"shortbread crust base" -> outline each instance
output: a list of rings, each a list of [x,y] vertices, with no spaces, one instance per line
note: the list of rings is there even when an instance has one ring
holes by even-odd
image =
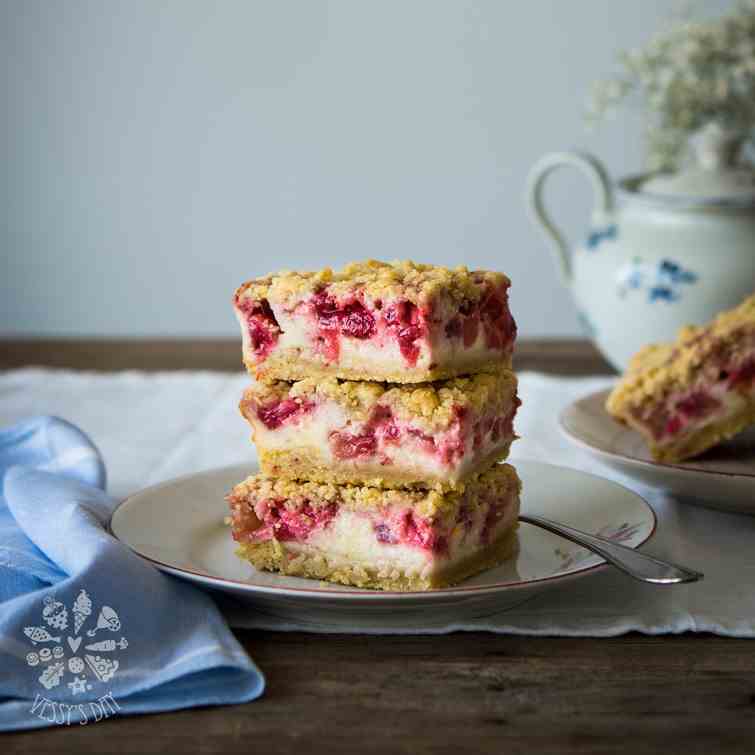
[[[511,368],[511,354],[495,356],[483,359],[467,359],[457,356],[452,364],[430,368],[402,365],[387,369],[371,361],[361,368],[338,365],[333,366],[303,358],[298,349],[287,349],[273,353],[263,362],[257,363],[250,359],[243,359],[248,372],[263,382],[269,382],[277,380],[296,381],[311,378],[335,377],[339,379],[399,383],[417,383],[448,379],[471,374]]]
[[[258,445],[258,452],[261,471],[267,476],[326,483],[363,485],[384,488],[416,487],[443,490],[463,490],[465,484],[487,470],[494,464],[507,458],[513,438],[503,446],[486,455],[458,480],[450,480],[447,476],[435,477],[428,475],[427,470],[397,470],[390,466],[382,466],[378,464],[361,464],[357,467],[346,462],[335,462],[323,459],[318,448],[303,448],[292,451],[284,450],[268,450]]]
[[[399,568],[377,571],[371,567],[354,564],[332,563],[327,553],[319,552],[308,554],[289,550],[285,542],[270,540],[260,543],[243,543],[235,550],[238,557],[249,562],[257,569],[276,572],[289,576],[303,577],[363,588],[396,591],[422,591],[454,585],[474,575],[497,566],[515,556],[518,551],[517,523],[491,544],[448,568],[426,577],[404,574]]]

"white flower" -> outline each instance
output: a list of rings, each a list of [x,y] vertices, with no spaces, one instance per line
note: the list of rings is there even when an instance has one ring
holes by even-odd
[[[619,53],[620,74],[593,86],[587,116],[593,122],[607,117],[632,93],[644,103],[650,163],[655,167],[673,167],[681,155],[690,134],[708,122],[715,120],[741,130],[750,130],[755,124],[755,0],[741,0],[733,12],[712,20],[684,21],[652,37],[644,47]]]

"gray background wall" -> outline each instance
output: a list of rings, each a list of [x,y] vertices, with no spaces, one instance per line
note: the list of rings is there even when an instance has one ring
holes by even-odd
[[[560,288],[545,246],[523,211],[522,190],[528,168],[541,153],[575,145],[597,152],[615,175],[639,168],[642,159],[637,117],[625,117],[587,134],[581,117],[590,81],[610,71],[616,50],[642,42],[676,6],[657,0],[489,0],[298,0],[196,2],[188,0],[0,0],[1,119],[0,224],[0,331],[6,334],[164,335],[235,335],[229,301],[233,288],[244,279],[282,267],[313,268],[364,257],[397,258],[502,269],[513,278],[512,302],[523,335],[578,334],[579,328],[568,293]],[[582,234],[589,205],[588,188],[578,177],[566,174],[554,179],[550,196],[572,238]],[[705,0],[706,12],[730,7],[726,1]]]

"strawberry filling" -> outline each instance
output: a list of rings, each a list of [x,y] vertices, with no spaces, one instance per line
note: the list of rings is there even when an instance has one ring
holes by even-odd
[[[259,526],[249,527],[249,515],[234,517],[234,539],[241,541],[261,542],[274,538],[280,541],[306,541],[313,531],[327,527],[336,515],[337,509],[336,502],[319,507],[313,507],[308,501],[293,510],[286,507],[282,500],[264,500],[256,503],[254,507],[254,517]]]
[[[749,358],[734,367],[728,366],[719,370],[717,374],[718,380],[709,387],[697,389],[679,398],[673,398],[664,406],[648,413],[637,412],[634,416],[647,425],[656,441],[676,436],[687,428],[689,424],[704,419],[722,408],[723,402],[713,394],[713,388],[723,392],[743,390],[750,391],[755,381],[755,359]]]
[[[348,337],[359,339],[367,339],[373,336],[375,332],[375,319],[365,307],[360,303],[355,301],[345,306],[341,311],[341,333]]]
[[[485,436],[489,436],[489,442],[496,444],[502,437],[511,439],[514,435],[513,423],[518,408],[522,403],[517,397],[514,406],[508,414],[495,417],[491,416],[487,416],[475,422],[472,429],[473,439],[473,449],[476,451],[480,449],[484,442]]]
[[[461,339],[465,348],[471,347],[478,338],[480,327],[482,327],[487,349],[509,349],[516,336],[516,325],[509,311],[508,304],[508,293],[506,287],[488,290],[479,302],[466,304],[460,307],[459,312],[445,324],[445,334],[450,340]]]
[[[407,427],[407,433],[411,436],[416,439],[422,449],[426,452],[431,454],[437,452],[437,447],[433,437],[416,428]]]
[[[381,522],[374,525],[374,530],[376,538],[379,542],[386,544],[397,544],[399,541],[398,537],[394,534],[389,525],[383,522]]]
[[[482,543],[488,543],[494,531],[505,514],[506,505],[496,502],[489,505],[480,535],[480,539]]]
[[[363,340],[386,336],[395,340],[407,365],[415,366],[421,352],[422,341],[427,339],[431,313],[406,300],[402,300],[384,305],[382,300],[376,300],[372,310],[356,297],[340,302],[324,288],[310,297],[309,306],[315,323],[316,337],[321,352],[328,361],[336,361],[340,354],[340,341],[342,337]],[[446,323],[444,328],[447,338],[461,341],[466,349],[473,346],[482,330],[487,348],[498,350],[509,350],[516,336],[516,325],[508,309],[508,292],[506,286],[488,289],[478,303],[469,303],[460,307],[459,312]]]
[[[244,299],[236,302],[238,308],[243,314],[246,320],[249,337],[253,351],[260,360],[265,360],[276,343],[281,330],[267,299],[255,300]]]
[[[373,526],[376,538],[379,542],[386,544],[400,544],[418,548],[438,554],[445,554],[448,550],[448,538],[444,535],[437,532],[430,521],[418,516],[411,510],[405,510],[397,515],[392,516],[385,520],[376,522]]]
[[[373,431],[369,431],[362,434],[352,434],[337,432],[331,433],[331,442],[333,453],[338,459],[345,460],[374,455],[377,448],[377,442]]]
[[[377,542],[389,545],[399,544],[419,548],[435,554],[448,555],[449,539],[447,532],[438,530],[431,521],[418,516],[411,510],[407,509],[390,515],[374,523],[373,528]],[[484,544],[490,542],[497,528],[505,517],[509,505],[508,501],[500,502],[492,500],[487,507],[480,531],[480,542]],[[461,505],[455,522],[462,527],[466,536],[471,531],[475,520],[475,509],[467,503]]]
[[[400,438],[400,431],[393,421],[391,409],[384,406],[376,406],[368,420],[360,432],[355,434],[336,431],[331,433],[329,438],[333,454],[340,460],[354,459],[375,454],[378,448],[378,434],[383,436],[387,442],[395,443]]]
[[[323,290],[313,295],[311,305],[316,322],[317,334],[324,356],[330,361],[337,361],[340,351],[340,336],[363,340],[372,338],[376,331],[375,318],[371,312],[360,302],[355,299],[341,305]]]
[[[479,419],[470,427],[468,409],[458,405],[454,407],[453,419],[446,430],[434,437],[420,429],[406,425],[401,428],[397,425],[390,409],[384,406],[377,406],[368,420],[357,433],[338,431],[331,432],[329,439],[332,452],[337,459],[344,460],[360,459],[377,455],[388,445],[399,445],[402,437],[408,437],[427,454],[436,455],[447,467],[462,461],[467,450],[467,438],[472,434],[473,451],[481,449],[486,437],[493,445],[503,438],[511,438],[513,434],[513,422],[519,401],[508,414],[497,417],[489,416]],[[389,458],[385,463],[391,463]]]
[[[386,309],[382,316],[378,312],[382,307],[382,302],[376,302],[376,310],[369,310],[360,301],[353,299],[340,304],[324,290],[313,295],[311,304],[317,326],[317,337],[321,345],[322,352],[329,361],[336,361],[340,352],[340,336],[363,340],[372,339],[377,331],[377,322],[379,318],[382,325],[398,342],[401,353],[410,365],[415,365],[419,354],[419,346],[415,343],[425,332],[420,323],[420,312],[414,304],[404,301]]]
[[[312,410],[314,406],[313,402],[306,401],[300,402],[293,399],[285,399],[283,400],[270,403],[264,406],[257,407],[256,412],[257,416],[267,429],[272,430],[276,429],[293,418],[300,416]]]
[[[296,316],[308,311],[313,323],[315,349],[329,362],[337,362],[340,356],[342,338],[365,341],[375,339],[381,347],[388,338],[396,343],[407,366],[414,367],[418,362],[423,346],[430,338],[430,324],[436,322],[430,307],[420,307],[407,299],[390,302],[377,299],[369,306],[365,304],[361,291],[351,292],[340,301],[325,287],[316,292],[308,299],[295,307]],[[516,335],[516,325],[508,309],[508,286],[486,286],[479,302],[462,304],[457,313],[445,323],[438,323],[449,340],[458,341],[466,348],[471,348],[483,335],[486,348],[493,350],[510,350]],[[277,344],[282,331],[268,300],[236,299],[236,305],[245,321],[250,349],[261,363],[266,359]]]
[[[480,317],[485,335],[486,346],[490,349],[499,349],[503,350],[509,348],[516,336],[516,326],[508,308],[506,288],[492,291],[480,306]]]
[[[398,343],[401,354],[410,366],[416,365],[420,350],[417,341],[425,335],[426,331],[421,313],[417,306],[408,301],[402,301],[386,309],[384,316],[384,320],[387,330],[391,332]]]
[[[339,320],[338,309],[335,301],[332,297],[328,297],[324,292],[319,292],[312,298],[312,304],[317,325],[317,338],[320,344],[323,354],[327,360],[334,361],[338,359],[339,353]]]
[[[650,421],[654,429],[654,434],[656,438],[675,435],[682,431],[690,422],[702,419],[721,408],[721,402],[705,390],[697,390],[677,400],[674,404],[671,413],[665,408],[655,416],[651,417]]]
[[[730,386],[735,387],[747,387],[752,385],[755,381],[755,358],[750,358],[733,370],[731,372],[728,377]]]
[[[338,515],[338,505],[335,501],[316,507],[308,500],[293,508],[287,507],[283,499],[263,499],[253,504],[246,502],[235,506],[233,512],[233,537],[238,542],[263,542],[273,539],[283,542],[306,542],[314,533],[329,527]],[[420,516],[410,508],[384,510],[376,519],[369,515],[375,539],[381,544],[409,546],[440,556],[449,556],[449,531],[445,524],[442,529],[432,520]],[[496,528],[505,516],[508,502],[492,502],[486,509],[480,532],[480,543],[489,542]],[[474,525],[475,515],[473,506],[466,504],[460,507],[456,520],[468,536]]]

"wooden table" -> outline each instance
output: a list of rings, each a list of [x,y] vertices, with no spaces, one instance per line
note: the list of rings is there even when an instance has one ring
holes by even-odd
[[[176,713],[113,719],[91,726],[18,733],[2,738],[0,753],[178,753],[186,752],[293,753],[527,753],[704,753],[755,752],[755,646],[748,641],[707,636],[645,637],[637,634],[606,640],[511,637],[472,632],[428,637],[373,637],[338,635],[276,634],[258,631],[238,631],[239,639],[266,674],[268,687],[262,699],[246,705],[187,710]],[[0,368],[42,363],[87,369],[238,369],[237,341],[128,341],[115,349],[106,341],[6,342],[0,345]],[[607,373],[607,363],[584,341],[522,341],[515,367],[568,374]]]

